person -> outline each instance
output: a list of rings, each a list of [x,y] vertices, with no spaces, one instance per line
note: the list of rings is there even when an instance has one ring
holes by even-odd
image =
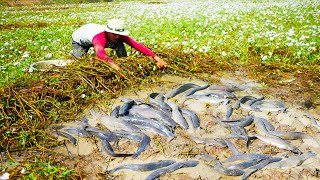
[[[118,57],[127,57],[127,53],[124,44],[125,43],[147,56],[151,57],[155,60],[158,67],[162,68],[166,67],[167,63],[155,54],[155,53],[145,46],[128,36],[129,31],[125,30],[124,21],[120,19],[112,19],[107,22],[107,25],[103,25],[90,23],[82,26],[72,33],[72,40],[73,56],[78,59],[82,58],[88,51],[93,46],[98,59],[108,62],[115,69],[119,71],[120,67],[114,62],[106,54],[105,48],[110,48],[115,49]]]

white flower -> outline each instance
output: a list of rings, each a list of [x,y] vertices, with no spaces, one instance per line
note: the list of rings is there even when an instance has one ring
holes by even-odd
[[[10,175],[9,173],[5,172],[4,174],[0,176],[0,180],[8,180]]]
[[[263,56],[262,59],[264,61],[268,59],[268,57],[267,56]]]
[[[26,170],[24,169],[26,168],[22,168],[20,172],[22,174],[24,174]]]
[[[47,59],[52,58],[53,54],[52,56],[52,53],[48,53],[46,56],[46,58],[49,58]]]
[[[85,94],[81,94],[81,98],[85,98],[86,95]]]
[[[180,44],[185,45],[189,43],[186,41],[184,41]]]
[[[294,34],[294,28],[292,28],[288,31],[287,35],[289,36],[293,36]]]
[[[222,51],[221,54],[222,56],[226,56],[228,54],[224,51]]]
[[[297,54],[297,56],[300,56],[301,55],[301,51],[298,51]]]
[[[308,51],[315,51],[317,49],[314,47],[310,47],[309,46]]]
[[[10,43],[6,42],[5,41],[4,46],[8,46],[9,44]]]
[[[14,65],[16,66],[18,66],[22,63],[18,62],[15,62]]]
[[[25,51],[22,56],[22,58],[26,58],[29,57],[30,53],[29,55],[29,52]]]
[[[254,42],[254,38],[252,37],[253,38],[249,38],[248,41],[250,43]]]

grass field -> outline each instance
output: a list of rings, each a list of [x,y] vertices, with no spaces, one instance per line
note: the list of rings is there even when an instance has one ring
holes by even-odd
[[[36,142],[41,142],[47,124],[40,119],[38,123],[23,125],[15,130],[11,128],[19,126],[12,121],[24,120],[29,114],[9,114],[7,109],[14,107],[17,113],[24,108],[18,103],[9,104],[17,99],[7,95],[14,94],[14,90],[9,93],[7,88],[16,90],[20,87],[27,87],[29,82],[44,82],[58,88],[58,82],[66,79],[42,75],[27,72],[30,64],[41,60],[58,59],[72,59],[71,50],[71,34],[80,26],[87,23],[105,24],[109,19],[116,18],[124,19],[131,37],[144,44],[178,70],[190,72],[201,72],[203,65],[207,67],[203,72],[210,72],[214,70],[236,70],[242,67],[255,74],[256,78],[269,85],[275,83],[266,77],[266,73],[274,78],[280,76],[284,73],[288,73],[302,79],[300,86],[306,88],[311,95],[318,99],[320,95],[319,85],[320,63],[320,0],[271,0],[267,1],[257,0],[212,1],[206,0],[193,1],[187,0],[167,1],[123,1],[67,4],[62,2],[48,5],[18,6],[0,6],[1,17],[0,22],[0,68],[1,72],[0,81],[1,93],[0,100],[0,129],[1,137],[0,152],[6,154],[10,154],[10,148],[14,143],[15,148],[44,150]],[[68,176],[78,179],[81,175],[81,171],[69,170],[57,164],[51,166],[49,158],[39,157],[30,164],[22,165],[26,168],[36,169],[27,176],[63,177]],[[43,121],[49,122],[58,121],[54,112],[42,112]],[[144,56],[129,48],[130,58],[146,60]],[[9,161],[13,164],[1,164],[2,173],[13,169],[8,167],[16,167],[13,161]],[[151,66],[151,75],[158,75],[152,61],[146,63]],[[85,88],[81,86],[70,94],[82,94]],[[57,102],[53,105],[61,109],[65,108],[63,103]],[[89,99],[81,103],[88,104],[93,102]],[[37,112],[37,106],[30,106],[33,111]],[[90,51],[89,59],[94,57],[94,52]],[[122,62],[112,55],[116,62]],[[71,104],[79,101],[74,100]],[[99,96],[95,94],[92,98]],[[25,103],[22,99],[20,103]]]

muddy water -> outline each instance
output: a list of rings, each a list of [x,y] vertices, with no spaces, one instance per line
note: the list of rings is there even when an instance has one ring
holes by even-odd
[[[130,157],[124,158],[114,158],[107,155],[101,150],[101,145],[96,139],[78,138],[78,144],[74,146],[68,143],[65,147],[60,147],[55,150],[68,156],[81,156],[81,166],[89,175],[88,179],[97,179],[102,178],[98,174],[114,168],[120,165],[135,163],[144,163],[167,159],[179,161],[183,161],[189,159],[200,160],[198,167],[181,169],[169,174],[162,176],[161,179],[241,179],[241,176],[237,177],[224,176],[215,171],[197,156],[201,153],[206,153],[222,161],[230,156],[231,152],[226,148],[217,147],[197,144],[189,138],[190,135],[209,138],[228,137],[230,131],[217,123],[220,119],[225,117],[227,105],[223,104],[210,104],[193,100],[186,100],[183,93],[169,100],[175,101],[180,107],[192,110],[197,113],[201,122],[200,129],[184,130],[179,127],[175,129],[175,133],[176,137],[170,141],[158,135],[147,133],[151,138],[150,147],[135,160]],[[308,113],[320,120],[320,115],[318,109],[313,109],[307,110],[298,105],[284,101],[287,107],[287,113],[267,112],[259,112],[249,111],[242,108],[235,110],[230,119],[237,119],[250,114],[268,119],[278,130],[285,131],[298,131],[305,132],[320,142],[320,131],[312,126],[310,120],[304,115]],[[317,156],[306,161],[300,166],[283,169],[262,169],[251,176],[250,179],[319,179],[320,157],[320,149],[319,145],[309,141],[293,140],[289,142],[296,146],[303,152],[311,150],[317,153]],[[265,96],[265,99],[272,100],[280,100],[281,97],[277,93],[269,94],[262,94],[261,92],[265,87],[253,80],[242,78],[241,74],[237,77],[226,74],[222,76],[213,77],[216,84],[240,87],[245,90],[235,92],[237,98],[229,102],[232,104],[239,98],[246,95],[258,97]],[[148,101],[148,95],[153,92],[158,92],[165,93],[182,84],[187,83],[194,83],[200,85],[204,85],[209,83],[198,79],[172,76],[163,76],[161,81],[151,86],[147,85],[141,89],[129,90],[122,95],[125,97]],[[247,150],[244,145],[244,141],[231,139],[239,151],[245,153],[263,153],[283,157],[287,155],[293,155],[291,152],[266,144],[259,140],[254,140]],[[118,179],[143,179],[148,176],[151,172],[138,172],[127,170],[123,170],[117,172],[112,175],[104,174],[101,176]],[[112,145],[115,151],[121,153],[134,153],[138,147],[138,143],[131,141],[121,140]],[[123,103],[119,99],[115,99],[110,102],[101,101],[94,107],[107,114],[109,114],[114,107]],[[90,115],[89,110],[82,112],[89,120],[90,125],[104,128],[99,121]],[[81,120],[64,125],[67,127],[80,127]],[[254,124],[246,128],[248,134],[255,133]],[[71,164],[75,162],[69,161]]]

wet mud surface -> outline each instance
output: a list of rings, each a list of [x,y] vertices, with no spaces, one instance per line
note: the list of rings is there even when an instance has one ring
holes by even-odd
[[[191,130],[185,130],[179,127],[174,130],[175,134],[175,138],[169,141],[162,136],[146,132],[151,138],[150,146],[136,159],[129,157],[124,158],[120,157],[117,158],[108,156],[102,149],[100,142],[93,138],[81,138],[77,137],[78,143],[75,147],[68,140],[65,146],[58,147],[53,150],[64,155],[65,159],[61,160],[61,164],[71,167],[79,167],[88,174],[88,179],[144,179],[152,172],[139,172],[128,170],[122,170],[109,175],[106,171],[125,164],[154,162],[160,160],[173,160],[177,161],[194,160],[199,160],[199,165],[191,168],[183,168],[172,173],[161,176],[161,179],[241,179],[241,176],[234,177],[230,176],[225,176],[215,171],[204,161],[199,158],[200,153],[204,153],[210,155],[221,161],[225,160],[231,155],[231,151],[227,148],[198,144],[189,137],[194,136],[204,138],[222,138],[229,137],[230,133],[229,129],[222,126],[218,121],[225,118],[225,116],[228,104],[213,104],[201,102],[197,100],[186,100],[183,93],[171,99],[181,107],[192,110],[197,114],[200,120],[200,128]],[[319,106],[314,106],[310,108],[305,107],[303,96],[299,97],[287,97],[283,99],[286,89],[274,89],[271,87],[265,87],[254,80],[246,79],[243,74],[234,75],[227,74],[220,76],[203,75],[215,80],[210,85],[214,84],[227,86],[231,85],[245,87],[243,91],[235,91],[234,93],[237,97],[228,103],[232,105],[240,98],[247,95],[258,97],[264,96],[266,100],[282,100],[286,106],[287,112],[273,112],[261,111],[263,112],[250,111],[244,108],[235,109],[230,119],[238,119],[250,114],[254,116],[263,117],[272,123],[278,131],[294,131],[305,132],[319,142],[320,140],[320,130],[314,127],[309,119],[304,115],[309,114],[318,120],[320,119]],[[316,157],[308,159],[300,166],[280,169],[281,168],[265,168],[251,175],[248,179],[319,179],[320,155],[320,149],[319,145],[308,141],[296,140],[289,140],[290,143],[296,146],[303,152],[311,151],[317,153]],[[123,96],[133,99],[141,99],[148,102],[148,94],[155,92],[166,93],[179,86],[186,83],[194,83],[202,86],[209,83],[195,78],[189,78],[164,75],[160,81],[152,85],[147,85],[141,89],[129,90],[124,92]],[[248,148],[245,147],[245,141],[231,138],[229,140],[234,143],[237,149],[242,153],[261,153],[279,157],[296,155],[287,150],[284,150],[265,143],[257,139],[252,141]],[[122,139],[119,141],[111,144],[115,152],[124,153],[135,153],[140,143]],[[111,101],[102,101],[96,104],[94,108],[109,115],[113,108],[123,103],[118,98]],[[91,126],[98,127],[102,129],[106,128],[97,119],[90,115],[89,109],[83,112],[83,116],[87,117]],[[62,125],[66,127],[80,127],[81,119],[77,121]],[[248,134],[254,134],[256,129],[254,124],[245,128]],[[64,141],[64,138],[60,137],[58,138]]]

